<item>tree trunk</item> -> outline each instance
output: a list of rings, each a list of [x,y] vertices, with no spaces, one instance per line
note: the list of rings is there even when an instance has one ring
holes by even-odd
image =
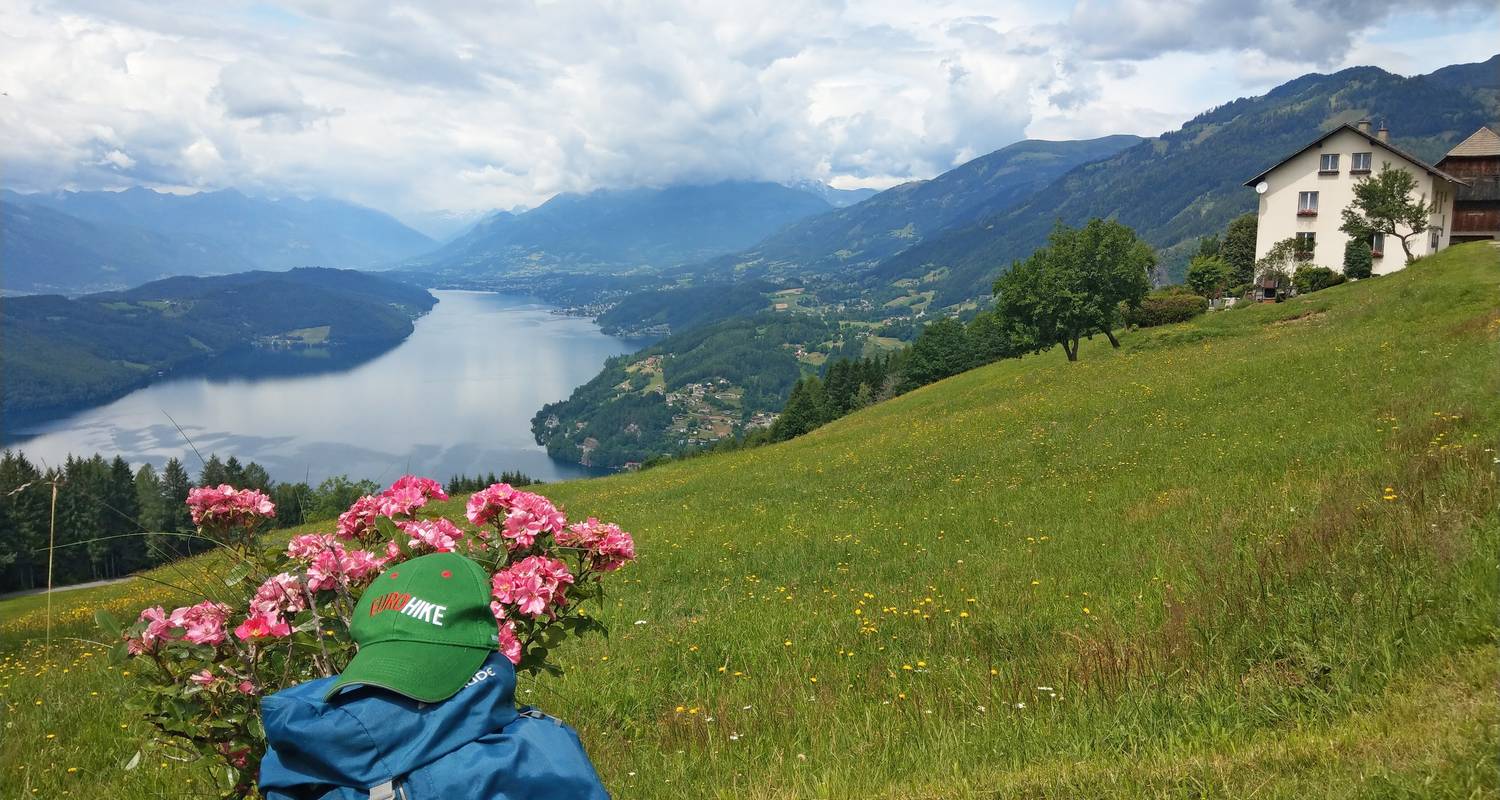
[[[1416,234],[1409,234],[1406,236],[1399,236],[1400,241],[1404,252],[1406,264],[1410,264],[1413,259],[1412,253],[1409,247],[1408,241],[1409,237]]]
[[[1075,337],[1070,340],[1064,339],[1063,344],[1068,361],[1072,362],[1076,362],[1077,358],[1079,343],[1079,339]]]
[[[1111,330],[1107,329],[1103,331],[1114,349],[1121,347],[1120,343]]]

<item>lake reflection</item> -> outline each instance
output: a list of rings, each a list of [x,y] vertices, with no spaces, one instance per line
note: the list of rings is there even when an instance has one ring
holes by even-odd
[[[551,314],[549,307],[528,298],[476,292],[434,291],[440,303],[416,324],[414,333],[397,348],[345,371],[287,376],[285,366],[257,369],[253,378],[185,377],[146,387],[111,403],[61,419],[5,432],[7,446],[24,451],[33,461],[60,462],[68,453],[121,455],[136,464],[178,457],[196,474],[199,461],[171,420],[182,427],[199,452],[261,463],[276,480],[316,482],[339,472],[384,483],[408,471],[445,480],[453,474],[514,470],[548,481],[589,475],[584,467],[552,461],[530,436],[530,418],[543,404],[561,399],[596,374],[607,357],[639,349],[645,343],[603,335],[590,320]]]

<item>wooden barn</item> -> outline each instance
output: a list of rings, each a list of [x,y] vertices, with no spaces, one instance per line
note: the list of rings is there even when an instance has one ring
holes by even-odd
[[[1452,149],[1437,165],[1442,170],[1464,180],[1469,185],[1459,185],[1456,190],[1454,214],[1450,239],[1453,243],[1500,238],[1500,135],[1488,127],[1483,127]]]

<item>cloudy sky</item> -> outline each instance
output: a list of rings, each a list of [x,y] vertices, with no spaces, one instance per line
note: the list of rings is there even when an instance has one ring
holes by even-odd
[[[1406,75],[1488,57],[1500,48],[1500,4],[1443,0],[1083,0],[1046,6],[1032,2],[759,2],[468,2],[399,3],[296,0],[275,3],[189,0],[0,0],[0,184],[21,191],[149,186],[180,191],[229,187],[267,194],[324,194],[360,202],[412,219],[434,209],[472,210],[534,205],[556,192],[724,179],[823,180],[842,187],[886,185],[935,173],[1021,138],[1075,138],[1125,132],[1150,135],[1173,128],[1206,107],[1260,92],[1305,72],[1369,63]]]

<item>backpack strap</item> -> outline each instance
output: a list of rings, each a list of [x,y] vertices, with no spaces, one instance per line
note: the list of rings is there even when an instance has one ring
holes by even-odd
[[[555,724],[562,725],[562,721],[558,718],[547,714],[532,706],[523,706],[518,709],[519,715],[538,720],[549,720]]]
[[[397,779],[392,779],[374,787],[369,790],[369,800],[405,800],[407,796],[404,788],[399,787]]]

